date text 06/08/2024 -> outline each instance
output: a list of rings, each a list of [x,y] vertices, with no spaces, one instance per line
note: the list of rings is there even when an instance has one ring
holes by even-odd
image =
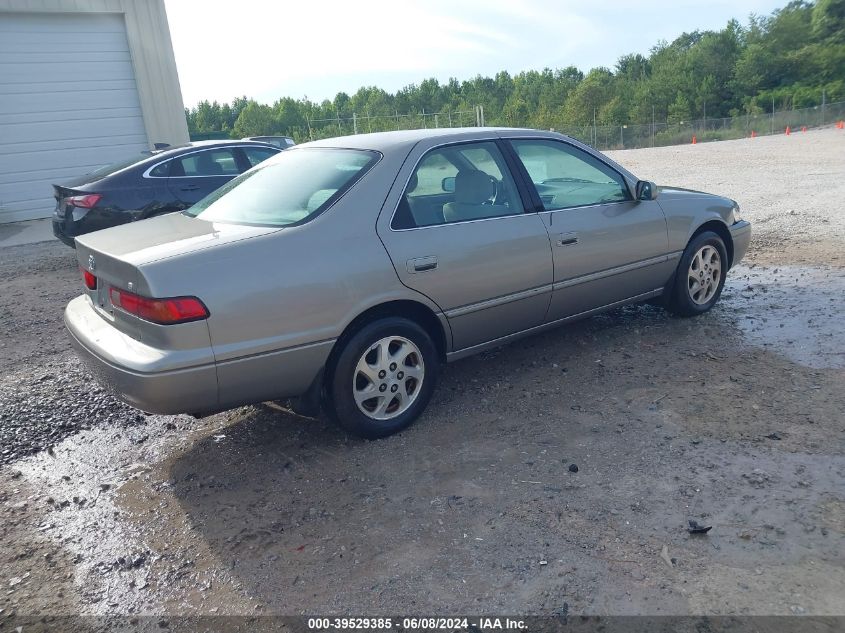
[[[407,630],[464,630],[468,629],[487,630],[522,630],[526,628],[524,620],[513,618],[481,617],[477,618],[457,617],[453,618],[435,617],[412,617],[394,618],[376,617],[322,618],[316,617],[307,619],[308,630],[388,630],[396,628]]]

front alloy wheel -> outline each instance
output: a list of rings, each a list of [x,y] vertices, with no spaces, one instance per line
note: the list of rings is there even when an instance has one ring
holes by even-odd
[[[706,312],[718,301],[724,284],[728,266],[727,252],[723,239],[713,231],[705,231],[693,237],[688,244],[680,259],[673,284],[667,298],[666,307],[672,312],[680,316],[694,316]]]
[[[698,305],[705,305],[711,300],[720,284],[722,267],[720,253],[711,245],[707,244],[699,249],[693,257],[688,270],[688,289],[691,300]]]

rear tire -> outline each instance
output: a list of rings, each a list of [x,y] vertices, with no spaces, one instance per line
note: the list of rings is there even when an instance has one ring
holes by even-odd
[[[678,316],[687,317],[699,315],[710,310],[720,297],[724,284],[728,267],[727,253],[722,237],[711,231],[705,231],[695,236],[688,244],[680,260],[667,302],[667,309]]]
[[[439,360],[434,343],[428,333],[416,323],[405,318],[392,317],[380,319],[368,324],[351,336],[344,345],[331,372],[326,407],[336,422],[349,433],[368,439],[382,438],[405,429],[419,417],[427,405],[435,388],[439,372]]]

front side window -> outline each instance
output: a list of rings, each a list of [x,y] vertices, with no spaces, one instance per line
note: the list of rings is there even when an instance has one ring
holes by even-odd
[[[223,186],[184,212],[204,220],[240,224],[271,226],[288,226],[308,221],[330,206],[377,162],[381,155],[373,151],[327,148],[294,149],[279,153],[272,161],[265,162]]]
[[[233,149],[227,148],[199,151],[174,160],[171,169],[171,176],[185,176],[189,177],[204,176],[232,176],[240,173]]]
[[[624,201],[632,199],[627,186],[620,174],[591,155],[565,143],[546,140],[513,140],[512,144],[536,188],[546,210],[551,210]]]
[[[411,176],[391,224],[394,229],[414,228],[518,214],[523,213],[524,209],[512,177],[498,148],[494,142],[480,142],[455,145],[435,149],[424,156]]]

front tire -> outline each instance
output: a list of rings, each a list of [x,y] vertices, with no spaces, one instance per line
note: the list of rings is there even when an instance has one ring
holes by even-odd
[[[327,405],[333,417],[342,428],[355,435],[369,439],[382,438],[403,430],[415,421],[427,406],[435,387],[439,371],[439,360],[434,343],[428,333],[415,322],[402,318],[392,317],[377,320],[363,327],[347,341],[340,352],[332,372]]]
[[[705,231],[694,237],[687,246],[680,260],[667,305],[670,312],[683,317],[696,316],[710,310],[720,297],[724,284],[728,267],[727,253],[722,237],[711,231]]]

